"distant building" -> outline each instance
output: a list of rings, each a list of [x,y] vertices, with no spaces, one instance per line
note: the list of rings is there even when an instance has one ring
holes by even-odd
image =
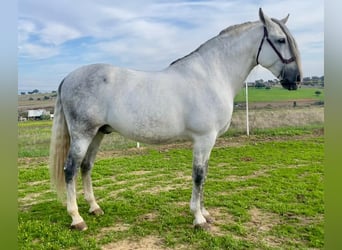
[[[50,116],[51,118],[50,112],[44,109],[39,109],[37,110],[28,110],[28,119],[35,120],[41,119],[43,115],[44,116]]]

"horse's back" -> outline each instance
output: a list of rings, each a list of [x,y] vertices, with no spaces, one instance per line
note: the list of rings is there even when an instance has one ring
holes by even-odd
[[[68,120],[75,122],[72,120],[83,120],[95,126],[109,125],[114,130],[130,138],[159,143],[157,142],[168,141],[177,137],[183,137],[183,132],[185,128],[183,116],[183,106],[180,104],[181,100],[178,95],[173,92],[178,88],[173,89],[169,87],[167,78],[163,72],[144,72],[115,67],[107,64],[94,64],[81,67],[72,72],[65,78],[61,87],[61,96]]]

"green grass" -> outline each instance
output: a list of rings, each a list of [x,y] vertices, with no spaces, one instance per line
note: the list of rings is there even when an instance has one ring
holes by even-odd
[[[260,139],[265,138],[276,139],[276,137],[290,137],[304,135],[308,135],[313,133],[313,131],[317,131],[318,132],[323,129],[321,124],[311,124],[309,125],[303,126],[283,127],[260,129],[259,128],[255,129],[250,132],[250,137],[253,138],[258,138]],[[246,133],[245,129],[237,128],[229,129],[222,137],[224,138],[229,137],[227,138],[244,136],[247,134]]]
[[[18,157],[45,157],[49,155],[50,140],[51,134],[52,121],[28,121],[18,123]],[[136,142],[127,139],[113,132],[111,135],[105,137],[101,145],[101,151],[111,150],[133,148],[136,144]]]
[[[324,141],[321,134],[315,132],[323,126],[291,128],[279,128],[271,130],[259,130],[249,138],[239,135],[233,138],[228,136],[222,138],[218,147],[214,148],[211,156],[209,173],[205,188],[205,197],[207,208],[215,220],[210,231],[194,230],[192,226],[193,217],[189,210],[189,202],[191,194],[191,149],[181,144],[175,148],[148,147],[133,152],[117,148],[120,153],[115,157],[105,157],[97,160],[93,172],[93,179],[95,194],[105,214],[99,218],[87,214],[88,207],[82,196],[80,180],[78,184],[79,196],[78,202],[80,212],[90,228],[85,232],[75,232],[67,229],[71,221],[64,206],[56,201],[55,195],[50,189],[47,161],[38,157],[22,157],[26,155],[45,156],[44,148],[33,143],[29,145],[20,140],[31,138],[24,133],[35,135],[42,131],[41,140],[36,139],[36,143],[46,145],[49,124],[40,123],[36,128],[27,124],[19,126],[19,148],[25,146],[25,151],[20,149],[18,187],[18,240],[20,249],[100,249],[105,247],[109,248],[128,242],[133,249],[139,241],[141,249],[148,249],[148,245],[144,240],[152,237],[154,246],[159,248],[190,249],[322,249],[324,238],[323,165],[323,154]]]
[[[249,87],[248,92],[249,102],[268,102],[287,101],[291,101],[307,99],[322,101],[324,100],[324,89],[309,88],[305,87],[300,88],[295,91],[289,91],[280,87],[273,87],[270,89],[258,89],[253,87]],[[243,88],[240,92],[235,98],[235,102],[245,102],[245,89]],[[318,97],[314,92],[318,90],[322,92]]]
[[[49,153],[49,148],[51,132],[52,121],[28,121],[26,122],[22,122],[18,123],[18,150],[19,148],[18,155],[20,157],[28,157],[47,156]]]

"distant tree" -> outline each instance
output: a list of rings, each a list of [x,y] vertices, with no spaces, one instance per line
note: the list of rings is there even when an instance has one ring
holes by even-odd
[[[320,79],[321,82],[320,83],[321,86],[324,87],[324,76],[321,76]]]
[[[263,80],[262,79],[260,80],[255,81],[255,88],[264,88],[266,86]]]
[[[39,93],[39,90],[37,89],[32,90],[34,91],[28,91],[28,94],[34,94]]]
[[[315,94],[318,98],[319,94],[320,96],[322,92],[318,90],[316,92],[315,90]]]
[[[26,95],[26,92],[21,92],[21,95]]]
[[[311,77],[303,77],[302,83],[304,84],[302,85],[310,85],[312,82]]]
[[[44,100],[49,100],[51,98],[48,96],[44,96]]]
[[[43,114],[38,118],[41,120],[50,120],[50,115],[48,114]]]
[[[30,101],[34,100],[31,96],[29,99]]]

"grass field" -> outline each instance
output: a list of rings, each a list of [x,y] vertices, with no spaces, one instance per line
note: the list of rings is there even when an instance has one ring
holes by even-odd
[[[295,91],[289,91],[283,88],[279,87],[273,87],[270,89],[261,88],[261,89],[250,87],[248,90],[249,101],[253,103],[254,102],[274,102],[285,101],[304,100],[302,99],[322,101],[324,100],[324,89],[312,88],[305,87],[299,88]],[[245,89],[242,89],[235,99],[235,102],[245,102]],[[317,96],[315,92],[320,90],[321,94]]]
[[[50,121],[19,123],[18,194],[18,240],[20,249],[322,249],[324,238],[323,167],[323,152],[324,142],[321,122],[316,121],[309,125],[295,125],[283,127],[261,129],[256,126],[250,137],[244,136],[238,126],[232,128],[231,132],[219,139],[210,159],[210,168],[205,190],[207,208],[215,220],[209,231],[195,230],[192,226],[193,217],[189,210],[189,202],[191,194],[191,148],[189,142],[156,147],[144,145],[139,149],[134,148],[135,143],[114,134],[106,137],[99,153],[93,173],[94,191],[105,213],[102,217],[94,217],[87,214],[88,207],[82,196],[81,181],[78,182],[79,208],[89,227],[87,232],[75,232],[67,229],[71,221],[64,206],[56,200],[56,195],[50,188],[47,160],[51,125]],[[235,115],[235,125],[240,119]]]

